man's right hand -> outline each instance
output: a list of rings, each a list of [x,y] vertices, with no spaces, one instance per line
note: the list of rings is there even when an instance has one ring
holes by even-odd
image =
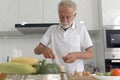
[[[45,47],[43,47],[42,49],[42,53],[46,59],[47,58],[55,59],[55,56],[51,48]]]
[[[55,56],[51,48],[49,48],[45,46],[41,43],[34,49],[35,54],[43,54],[44,57],[47,58],[55,59]]]

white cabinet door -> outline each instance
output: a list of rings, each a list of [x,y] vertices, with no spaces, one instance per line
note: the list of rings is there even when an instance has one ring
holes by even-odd
[[[102,9],[102,20],[103,18],[102,22],[103,20],[103,25],[120,25],[120,0],[101,0],[101,3],[102,7],[101,5]]]
[[[96,0],[74,0],[77,4],[77,13],[76,20],[79,24],[79,22],[84,22],[88,30],[98,30],[99,29],[98,20],[98,1]]]
[[[18,18],[18,5],[19,1],[17,0],[0,0],[0,31],[12,31],[16,30],[15,27],[15,22],[16,24],[18,20],[17,16]]]
[[[51,0],[53,1],[49,0],[44,0],[44,21],[43,19],[44,23],[58,23],[59,22],[58,11],[58,5],[59,1],[62,1],[60,0]]]
[[[25,22],[30,23],[42,23],[43,22],[42,18],[43,20],[43,0],[20,0],[19,13],[19,23]]]

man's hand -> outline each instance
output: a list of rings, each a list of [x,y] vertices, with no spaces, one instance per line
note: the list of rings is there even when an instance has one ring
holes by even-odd
[[[41,43],[34,49],[35,54],[40,55],[38,54],[43,54],[44,57],[47,58],[55,59],[55,56],[51,48],[49,48],[45,46]]]
[[[85,52],[72,52],[67,55],[63,57],[64,62],[69,63],[71,63],[77,60],[78,59],[84,59],[84,60],[93,58],[94,56],[92,48],[87,48]]]
[[[78,59],[79,53],[75,52],[71,52],[73,53],[69,53],[68,55],[64,56],[63,57],[64,62],[68,63],[72,63]]]
[[[51,48],[45,47],[41,48],[43,49],[42,52],[42,53],[46,59],[47,58],[55,59],[55,56]]]

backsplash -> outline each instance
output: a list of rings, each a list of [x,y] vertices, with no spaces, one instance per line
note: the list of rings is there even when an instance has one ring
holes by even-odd
[[[0,62],[7,62],[7,56],[9,56],[9,60],[12,58],[19,56],[26,56],[35,57],[41,59],[44,57],[41,55],[35,55],[34,52],[34,48],[39,44],[40,40],[43,35],[42,34],[38,35],[40,34],[34,34],[32,35],[23,35],[19,36],[21,35],[17,36],[4,36],[0,37]],[[96,57],[93,58],[93,59],[86,61],[84,61],[88,64],[93,64],[93,66],[96,66]],[[96,46],[95,41],[95,36],[96,35],[92,34],[90,35],[93,41],[94,47],[93,47],[95,55],[96,55],[95,46]],[[50,61],[49,58],[48,61]]]
[[[6,37],[1,37],[0,40],[0,59],[2,59],[2,61],[0,60],[2,62],[6,62],[7,61],[7,57],[8,55],[10,59],[14,57],[21,56],[28,56],[40,58],[43,56],[39,55],[35,55],[34,53],[34,49],[39,43],[42,36],[43,35],[29,35],[31,36],[28,35],[26,36],[16,36],[10,37],[12,36],[8,37],[10,36]]]

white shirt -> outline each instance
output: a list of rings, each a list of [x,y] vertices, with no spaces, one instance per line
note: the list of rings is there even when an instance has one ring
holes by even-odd
[[[58,64],[63,65],[65,66],[65,70],[72,72],[77,71],[83,72],[84,68],[84,64],[82,59],[77,60],[73,63],[64,63],[63,58],[62,60],[62,56],[64,56],[71,52],[80,52],[83,50],[81,49],[86,49],[92,46],[93,46],[93,44],[85,26],[82,25],[82,27],[80,24],[78,25],[74,23],[73,23],[71,27],[65,31],[59,26],[61,25],[54,25],[50,27],[49,28],[45,34],[44,35],[42,39],[41,38],[41,43],[45,45],[45,46],[49,46],[47,45],[51,44],[51,47],[54,52],[54,53],[56,56],[56,61]]]

